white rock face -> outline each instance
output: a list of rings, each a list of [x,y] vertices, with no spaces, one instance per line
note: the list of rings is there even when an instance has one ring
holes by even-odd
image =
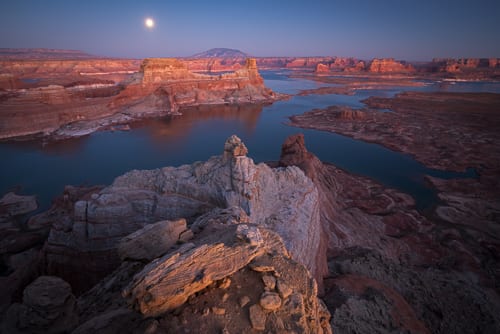
[[[225,142],[223,155],[213,157],[206,161],[183,166],[141,171],[135,170],[118,177],[111,186],[103,189],[100,193],[84,203],[79,202],[75,203],[74,226],[70,232],[52,230],[49,239],[49,244],[62,245],[78,251],[113,250],[121,238],[149,224],[162,220],[196,217],[215,208],[241,207],[249,217],[249,222],[266,227],[278,233],[283,239],[293,258],[304,265],[313,273],[317,273],[316,255],[319,249],[321,229],[319,215],[318,192],[314,184],[298,167],[272,168],[262,163],[257,165],[246,155],[247,149],[238,137],[232,136]]]

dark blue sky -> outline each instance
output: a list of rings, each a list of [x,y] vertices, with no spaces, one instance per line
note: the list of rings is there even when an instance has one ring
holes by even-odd
[[[312,56],[316,55],[351,56],[360,58],[389,57],[410,60],[429,60],[434,57],[500,57],[500,0],[419,0],[254,0],[234,1],[218,0],[109,1],[103,0],[0,0],[0,47],[35,47],[76,49],[99,55],[122,57],[188,56],[213,47],[235,48],[256,56]],[[142,23],[148,15],[156,20],[156,28],[149,32]]]

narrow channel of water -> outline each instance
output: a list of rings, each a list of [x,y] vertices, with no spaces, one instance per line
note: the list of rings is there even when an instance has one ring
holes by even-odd
[[[132,169],[149,169],[172,165],[176,166],[206,159],[213,155],[222,154],[224,140],[233,133],[241,137],[249,149],[249,155],[257,162],[279,160],[281,145],[288,135],[304,132],[307,148],[322,160],[336,165],[350,172],[370,177],[386,185],[410,194],[415,198],[419,209],[427,208],[437,201],[435,194],[424,182],[424,174],[448,178],[474,176],[474,172],[452,173],[428,169],[407,155],[389,150],[379,145],[367,143],[332,133],[294,128],[286,125],[289,116],[302,113],[315,108],[324,108],[334,104],[362,107],[361,100],[373,95],[392,95],[400,91],[396,89],[384,90],[357,91],[355,95],[320,95],[296,96],[286,101],[280,101],[266,107],[252,106],[217,106],[194,108],[183,111],[183,115],[146,120],[134,123],[130,131],[98,132],[87,136],[44,145],[39,142],[12,143],[8,142],[0,143],[0,154],[2,161],[0,168],[0,195],[13,189],[25,194],[37,194],[41,208],[46,209],[50,204],[51,199],[61,194],[65,184],[80,185],[109,184],[116,177]],[[326,85],[303,79],[290,79],[285,72],[262,71],[267,86],[278,92],[295,93],[303,89],[319,88]],[[465,89],[469,91],[477,91],[473,84],[459,83],[453,85],[453,89]],[[423,90],[441,90],[439,84],[425,86]]]

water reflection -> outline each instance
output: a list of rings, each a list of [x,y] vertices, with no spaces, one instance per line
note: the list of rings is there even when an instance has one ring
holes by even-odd
[[[37,194],[42,208],[47,208],[52,198],[62,193],[64,185],[109,184],[115,177],[133,169],[151,169],[166,166],[176,166],[206,159],[213,155],[221,154],[225,139],[234,133],[242,138],[249,149],[251,157],[257,162],[279,159],[281,145],[287,136],[300,132],[304,133],[308,149],[322,160],[332,163],[353,173],[368,176],[388,186],[393,187],[410,194],[416,198],[418,207],[423,209],[436,202],[435,192],[425,184],[423,174],[429,174],[441,177],[473,176],[471,171],[461,175],[430,170],[407,155],[388,150],[381,146],[367,143],[331,133],[293,128],[286,125],[288,116],[301,113],[316,108],[324,108],[334,104],[363,107],[361,100],[373,95],[391,96],[401,90],[358,90],[355,95],[321,95],[297,96],[285,101],[280,101],[268,106],[248,105],[239,106],[231,105],[204,106],[182,110],[183,115],[143,120],[130,124],[130,131],[101,131],[85,137],[43,144],[39,141],[17,143],[13,142],[0,142],[0,194],[21,188],[23,194]],[[289,79],[284,72],[267,72],[263,74],[267,86],[279,92],[290,93],[325,85],[302,79]],[[454,87],[478,91],[473,83],[457,83]],[[431,90],[440,90],[435,84],[414,89]]]
[[[149,119],[136,122],[130,125],[132,129],[144,128],[148,128],[148,134],[151,138],[154,144],[161,145],[166,141],[180,141],[192,135],[192,131],[201,125],[216,120],[222,122],[213,123],[212,126],[223,126],[225,129],[233,123],[237,123],[241,128],[244,135],[251,136],[255,131],[260,116],[263,109],[263,105],[246,104],[244,105],[209,105],[185,108],[181,110],[182,115],[176,116],[169,116],[158,119]]]

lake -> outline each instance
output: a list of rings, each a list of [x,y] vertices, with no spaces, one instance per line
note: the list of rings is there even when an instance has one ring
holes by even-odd
[[[332,105],[347,105],[353,107],[363,107],[361,100],[374,95],[390,96],[403,90],[446,91],[487,91],[500,92],[499,83],[428,82],[426,86],[384,90],[359,90],[352,96],[331,94],[323,95],[296,96],[287,101],[280,101],[268,106],[208,106],[183,110],[183,115],[143,120],[133,123],[129,131],[102,131],[83,137],[45,144],[40,141],[0,143],[1,168],[0,194],[13,190],[23,194],[37,194],[41,210],[48,208],[52,199],[63,192],[64,185],[83,185],[110,184],[114,178],[132,169],[149,169],[187,164],[221,154],[225,140],[232,134],[238,135],[249,149],[249,156],[258,162],[279,160],[281,145],[288,135],[304,132],[307,148],[321,159],[353,173],[369,177],[387,186],[396,188],[413,196],[416,200],[418,209],[425,210],[435,204],[437,199],[435,192],[424,183],[424,174],[446,178],[459,177],[474,177],[473,169],[463,173],[453,173],[429,169],[407,155],[389,150],[379,145],[367,143],[336,134],[312,130],[305,130],[288,126],[288,116],[299,114],[315,108],[323,108]],[[300,90],[329,86],[308,80],[288,78],[288,71],[261,71],[267,86],[278,92],[293,94]]]

